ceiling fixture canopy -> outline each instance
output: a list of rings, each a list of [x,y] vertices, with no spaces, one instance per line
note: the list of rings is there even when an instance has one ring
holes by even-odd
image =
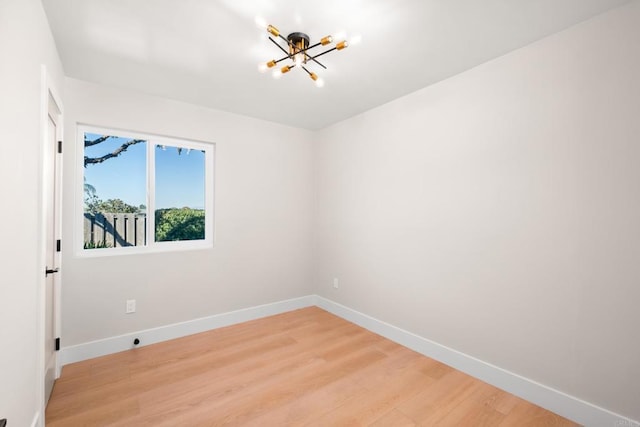
[[[322,38],[317,42],[311,45],[310,38],[307,34],[300,32],[295,32],[291,33],[285,38],[275,26],[269,25],[265,28],[270,35],[269,40],[279,48],[286,55],[278,59],[274,59],[260,65],[259,68],[262,72],[275,67],[274,77],[278,77],[291,71],[293,68],[298,67],[305,71],[318,87],[324,86],[323,80],[318,75],[306,68],[313,64],[326,69],[328,68],[316,59],[335,50],[341,50],[349,46],[346,40],[338,42],[333,46],[317,54],[312,54],[310,51],[319,46],[327,46],[333,43],[333,38],[329,35]],[[279,64],[287,60],[291,61],[288,64],[281,66]],[[286,48],[281,45],[280,40],[286,41]]]

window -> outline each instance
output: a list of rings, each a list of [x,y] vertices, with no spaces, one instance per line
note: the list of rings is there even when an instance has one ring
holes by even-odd
[[[82,172],[82,197],[78,197],[82,205],[77,209],[80,213],[78,246],[83,255],[105,255],[213,247],[213,186],[214,144],[85,126],[78,126],[79,168]]]

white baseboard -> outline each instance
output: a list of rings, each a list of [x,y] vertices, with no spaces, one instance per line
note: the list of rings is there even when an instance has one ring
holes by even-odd
[[[261,305],[183,322],[108,338],[89,342],[77,345],[61,348],[58,358],[61,366],[101,356],[128,350],[134,347],[133,340],[138,337],[141,343],[137,347],[165,341],[207,331],[218,328],[311,306],[315,305],[315,297],[311,295],[298,298]]]
[[[320,296],[311,295],[302,297],[258,306],[137,332],[62,348],[59,355],[60,366],[126,350],[133,348],[133,339],[137,337],[141,340],[140,346],[152,344],[243,322],[315,305],[331,313],[424,355],[432,358],[551,411],[588,427],[640,427],[640,423],[587,402],[465,354],[389,324]],[[32,427],[39,427],[40,414],[36,414]]]
[[[318,307],[404,346],[424,355],[439,361],[492,385],[585,426],[592,427],[640,427],[640,422],[632,420],[559,391],[447,347],[369,316],[320,296],[315,296],[315,302]]]
[[[33,420],[31,424],[31,427],[42,427],[43,425],[41,421],[41,415],[40,417],[41,412],[37,412],[35,415]]]

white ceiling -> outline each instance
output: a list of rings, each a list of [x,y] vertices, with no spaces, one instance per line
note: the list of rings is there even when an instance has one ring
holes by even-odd
[[[317,129],[347,118],[456,74],[624,3],[629,0],[327,0],[322,1],[256,0],[43,0],[66,74],[71,77],[133,90],[308,129]],[[254,22],[257,16],[276,26],[285,35],[296,30],[309,34],[313,43],[323,36],[340,32],[348,39],[359,36],[362,42],[344,50],[332,52],[322,58],[328,70],[310,66],[327,84],[318,89],[302,70],[296,69],[278,79],[258,72],[257,64],[283,56]]]

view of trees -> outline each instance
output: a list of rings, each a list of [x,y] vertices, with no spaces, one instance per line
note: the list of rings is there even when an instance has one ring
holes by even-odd
[[[161,209],[156,210],[155,215],[156,228],[155,235],[156,241],[194,240],[205,239],[205,210],[193,209],[184,206],[183,208]]]
[[[137,207],[128,204],[119,199],[110,199],[106,201],[101,200],[97,195],[97,191],[95,187],[87,182],[85,177],[84,181],[85,207],[85,211],[94,214],[101,212],[110,213],[140,213],[144,205]],[[113,151],[99,157],[92,157],[84,156],[84,163],[85,169],[88,165],[99,164],[109,159],[117,157],[126,151],[132,145],[144,142],[144,140],[134,139],[124,143],[119,147]],[[104,135],[92,140],[85,134],[84,141],[84,147],[86,148],[94,146],[113,138],[113,136]]]
[[[84,156],[84,166],[86,167],[91,164],[98,164],[103,162],[109,159],[117,157],[123,153],[131,146],[146,141],[139,139],[133,139],[124,143],[119,147],[113,151],[99,157],[92,157]],[[108,135],[103,135],[97,138],[92,140],[88,139],[85,133],[84,142],[84,147],[86,148],[94,146],[106,141],[115,137]]]
[[[205,211],[201,209],[195,209],[187,207],[175,208],[155,209],[155,241],[196,240],[205,239]],[[138,206],[131,205],[118,198],[114,199],[102,200],[98,195],[98,191],[94,186],[87,182],[85,177],[84,188],[84,209],[86,214],[90,214],[94,217],[99,214],[116,214],[121,213],[146,214],[146,206],[142,204]],[[117,157],[125,153],[130,146],[143,142],[145,140],[132,139],[125,142],[114,150],[98,157],[84,156],[84,164],[85,168]],[[91,147],[116,137],[105,135],[90,140],[85,133],[84,148]],[[85,242],[85,249],[111,247],[93,241]],[[178,154],[181,154],[182,149],[178,147]]]
[[[85,197],[85,211],[93,214],[100,213],[142,213],[146,208],[144,204],[137,207],[128,204],[119,199],[109,199],[105,201],[101,200],[95,194],[89,197]]]

